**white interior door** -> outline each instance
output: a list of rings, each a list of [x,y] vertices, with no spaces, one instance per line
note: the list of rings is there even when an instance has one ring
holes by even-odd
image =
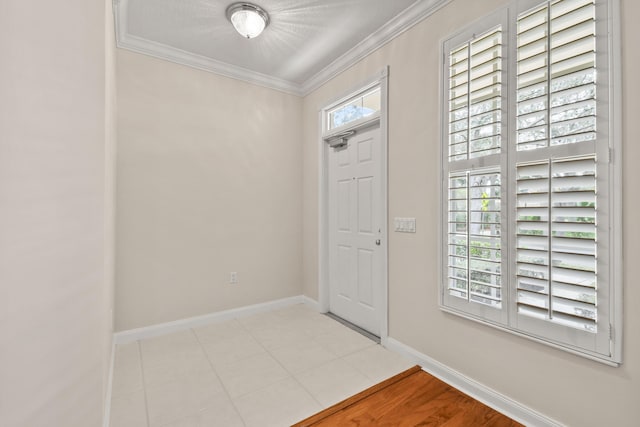
[[[356,132],[353,136],[349,137],[347,145],[336,148],[329,148],[329,193],[328,197],[329,219],[329,276],[330,312],[380,337],[383,309],[383,273],[382,216],[383,203],[381,191],[382,161],[381,156],[380,125],[376,125]]]

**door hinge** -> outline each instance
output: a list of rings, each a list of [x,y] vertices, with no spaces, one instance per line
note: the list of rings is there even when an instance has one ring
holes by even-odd
[[[613,331],[613,327],[610,323],[609,325],[609,337],[610,341],[613,341],[614,337]]]
[[[606,156],[605,161],[606,164],[611,164],[613,157],[613,149],[611,148],[607,148],[605,155]]]

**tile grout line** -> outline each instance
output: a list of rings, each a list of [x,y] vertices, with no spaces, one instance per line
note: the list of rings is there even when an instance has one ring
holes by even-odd
[[[367,379],[373,381],[368,375],[350,364],[344,358],[353,354],[355,354],[363,350],[380,344],[370,337],[344,323],[337,320],[331,316],[326,316],[338,323],[345,330],[351,330],[372,341],[372,344],[342,356],[335,353],[321,343],[316,341],[313,336],[304,332],[302,333],[305,335],[315,343],[319,345],[330,353],[333,353],[334,358],[317,366],[295,374],[291,372],[278,360],[276,356],[272,354],[270,350],[264,346],[265,350],[278,362],[283,369],[290,374],[292,379],[302,387],[323,410],[327,408],[308,388],[304,386],[297,377],[297,375],[301,375],[312,370],[336,361],[341,360],[361,374]],[[331,332],[326,333],[331,335]],[[252,333],[248,330],[246,331],[250,333]]]
[[[213,365],[199,337],[194,328],[190,328],[190,330],[194,336],[205,356],[209,365],[220,384],[225,394],[229,400],[242,423],[246,427],[246,423],[229,392],[226,386],[220,377],[217,371]],[[233,321],[237,321],[234,317]]]
[[[344,355],[339,355],[322,344],[316,341],[314,337],[310,337],[312,341],[319,345],[330,353],[332,353],[334,357],[333,359],[325,362],[313,368],[310,368],[298,374],[301,375],[305,373],[334,362],[340,360],[360,374],[367,380],[374,381],[366,373],[349,363],[345,358],[380,344],[374,339],[358,330],[351,327],[346,323],[339,321],[332,316],[323,315],[338,323],[343,330],[349,330],[357,333],[367,339],[371,341],[371,344],[359,349],[353,351]],[[313,398],[317,402],[323,410],[333,405],[326,406],[319,401],[310,390],[308,390],[294,375],[294,378]],[[330,332],[321,335],[332,334]]]
[[[320,402],[318,400],[311,392],[311,391],[306,388],[296,377],[294,373],[290,372],[277,358],[274,354],[272,354],[270,350],[260,342],[248,328],[240,322],[238,322],[243,329],[255,340],[261,345],[264,349],[290,376],[295,382],[301,386],[303,390],[305,390],[312,399],[318,404],[320,408],[324,409],[324,405]],[[285,381],[282,380],[278,382]]]
[[[302,389],[306,391],[309,396],[317,403],[319,404],[320,408],[324,409],[324,405],[320,402],[318,400],[298,379],[295,374],[287,369],[274,354],[272,354],[270,350],[265,347],[265,349],[272,358],[289,374],[291,379],[301,386]]]
[[[269,355],[289,376],[289,377],[294,378],[292,373],[287,369],[282,364],[260,340],[247,328],[242,323],[238,321],[238,324],[265,350],[265,353]],[[238,398],[242,397],[255,392],[263,390],[270,386],[284,381],[289,378],[285,378],[268,385],[260,388],[256,390],[251,391],[237,397]]]
[[[324,405],[318,400],[315,395],[302,384],[296,376],[292,374],[292,377],[295,382],[301,386],[303,390],[305,390],[312,399],[318,404],[321,409],[322,410],[326,409]]]
[[[199,339],[198,341],[202,348],[208,361],[210,366],[220,381],[225,391],[233,404],[233,399],[234,400],[255,392],[260,391],[270,386],[269,385],[244,393],[233,398],[228,391],[217,372],[203,346]],[[237,363],[255,357],[265,354],[270,356],[275,359],[268,349],[247,329],[239,322],[238,322],[239,326],[260,346],[261,346],[264,351],[263,352],[240,358],[234,361],[228,363]],[[233,318],[232,321],[238,321],[238,318]],[[289,371],[285,369],[286,372],[289,373]],[[282,381],[280,380],[275,383]]]

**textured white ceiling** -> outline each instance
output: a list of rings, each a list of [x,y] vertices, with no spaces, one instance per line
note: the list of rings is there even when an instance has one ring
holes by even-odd
[[[227,70],[224,74],[232,74],[235,69],[241,74],[254,73],[295,86],[301,86],[333,62],[369,37],[402,12],[421,3],[439,3],[435,0],[258,0],[253,2],[270,13],[271,22],[263,34],[254,39],[245,39],[236,32],[226,18],[225,10],[234,0],[117,0],[116,24],[118,28],[119,46],[154,54],[154,50],[161,52],[158,56],[183,62],[191,55],[193,61],[203,64],[210,60]]]

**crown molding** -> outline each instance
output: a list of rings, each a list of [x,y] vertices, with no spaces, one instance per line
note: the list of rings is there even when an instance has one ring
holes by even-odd
[[[129,0],[113,0],[116,31],[116,43],[117,47],[198,69],[299,96],[306,96],[331,79],[427,17],[452,0],[418,0],[379,29],[354,47],[342,55],[302,84],[274,77],[229,64],[163,44],[137,37],[127,33],[127,4]]]
[[[128,50],[198,69],[261,86],[300,96],[302,96],[300,85],[286,80],[277,78],[236,66],[177,48],[132,35],[127,32],[127,4],[129,0],[113,0],[116,28],[116,47]]]
[[[294,83],[256,72],[206,57],[169,46],[133,36],[129,35],[125,37],[120,37],[116,46],[122,48],[183,65],[235,79],[261,86],[300,96],[302,96],[300,86]]]
[[[304,97],[312,92],[371,53],[406,31],[444,6],[452,0],[417,0],[415,3],[388,22],[382,27],[334,61],[315,75],[303,83],[301,90]]]

